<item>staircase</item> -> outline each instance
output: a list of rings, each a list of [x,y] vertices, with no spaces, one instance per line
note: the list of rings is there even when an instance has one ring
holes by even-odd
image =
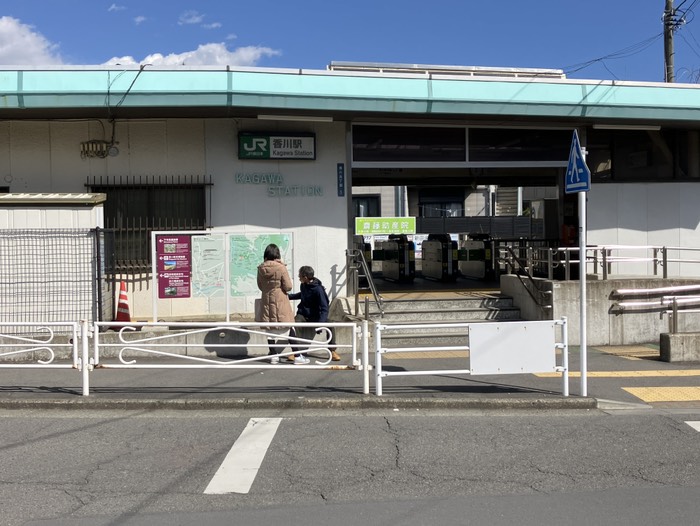
[[[399,299],[390,295],[384,296],[383,307],[384,313],[382,317],[375,303],[370,302],[369,319],[374,322],[380,322],[386,325],[411,324],[417,327],[398,331],[389,331],[383,335],[383,346],[388,347],[420,347],[462,345],[468,332],[467,328],[423,328],[419,326],[440,323],[480,323],[494,321],[511,321],[520,319],[520,310],[513,306],[513,299],[496,291],[465,291],[446,295],[414,294],[401,294]]]

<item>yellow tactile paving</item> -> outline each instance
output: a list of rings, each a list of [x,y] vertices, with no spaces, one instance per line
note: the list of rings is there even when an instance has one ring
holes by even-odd
[[[587,371],[587,378],[622,378],[627,377],[632,378],[637,377],[641,378],[654,377],[687,377],[700,376],[700,370],[650,370],[646,371]],[[544,378],[549,377],[560,377],[562,373],[537,373],[535,376]],[[580,372],[573,371],[568,373],[570,377],[580,377]]]
[[[622,389],[645,402],[674,402],[695,401],[700,400],[700,387],[641,387],[637,388],[624,388]]]
[[[629,345],[625,346],[598,346],[593,348],[596,349],[607,354],[611,354],[630,360],[655,359],[659,357],[659,351],[658,347],[643,345]]]

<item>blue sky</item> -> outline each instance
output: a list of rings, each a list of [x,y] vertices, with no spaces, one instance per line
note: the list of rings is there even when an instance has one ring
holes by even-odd
[[[0,65],[87,65],[111,63],[131,63],[250,66],[323,69],[332,61],[348,61],[564,69],[570,78],[663,81],[663,37],[662,16],[665,0],[429,0],[353,0],[347,3],[330,0],[167,1],[141,0],[106,1],[100,0],[3,0],[0,10]],[[676,81],[697,83],[700,76],[700,16],[699,0],[675,0],[675,6],[686,12],[686,23],[674,34]],[[588,67],[577,69],[592,60]]]

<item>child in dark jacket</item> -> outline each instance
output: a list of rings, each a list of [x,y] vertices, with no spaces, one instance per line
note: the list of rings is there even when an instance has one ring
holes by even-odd
[[[322,283],[315,275],[314,269],[309,266],[302,266],[299,270],[300,288],[300,292],[289,294],[289,300],[300,300],[297,309],[297,315],[295,320],[301,322],[310,322],[323,323],[328,321],[329,307],[329,300]],[[299,337],[308,340],[312,340],[315,332],[314,328],[302,327],[295,329]],[[331,336],[329,344],[329,349],[331,352],[331,359],[334,361],[340,361],[340,357],[335,350],[335,340],[333,331],[331,329]],[[289,358],[294,359],[291,355]]]

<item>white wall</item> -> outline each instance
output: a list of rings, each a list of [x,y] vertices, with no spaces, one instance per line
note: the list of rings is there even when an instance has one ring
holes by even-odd
[[[297,291],[296,274],[301,265],[312,265],[331,296],[343,295],[345,288],[345,252],[348,236],[348,208],[351,201],[351,188],[345,188],[345,197],[337,196],[337,163],[347,163],[344,123],[264,122],[256,120],[212,119],[150,119],[146,121],[117,122],[115,136],[120,153],[116,157],[81,159],[79,143],[89,140],[110,140],[112,131],[109,122],[94,120],[63,122],[0,122],[0,180],[9,185],[11,192],[86,192],[85,184],[89,176],[106,177],[209,176],[213,184],[210,204],[212,225],[216,228],[241,232],[292,232],[294,241],[294,267],[290,271]],[[316,161],[242,161],[237,158],[239,131],[280,132],[312,132],[316,134]],[[319,186],[322,190],[322,196],[269,197],[266,185],[236,183],[236,173],[280,173],[285,185]],[[149,319],[152,309],[151,280],[145,280],[129,292],[133,318]],[[206,305],[198,299],[186,300],[159,300],[159,317],[184,316],[189,311],[198,311]],[[254,298],[233,299],[232,312],[252,313]],[[346,181],[351,167],[345,165]]]
[[[700,248],[700,183],[651,183],[593,184],[588,195],[587,220],[588,244],[599,245],[624,245],[682,247]],[[700,276],[700,264],[689,264],[669,263],[668,277],[680,276],[685,277]],[[652,263],[625,264],[625,274],[640,275],[652,273]],[[682,258],[700,260],[700,253],[684,252]],[[648,257],[648,251],[640,250],[625,254],[631,256]]]
[[[52,229],[61,224],[61,228],[76,229],[90,229],[104,226],[103,205],[89,206],[57,206],[43,207],[37,204],[28,206],[1,208],[4,204],[0,200],[0,229]]]

